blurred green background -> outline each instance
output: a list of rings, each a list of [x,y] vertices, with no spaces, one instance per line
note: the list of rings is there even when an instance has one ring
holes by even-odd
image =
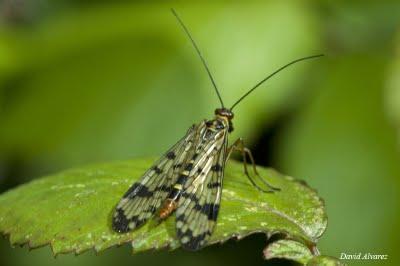
[[[212,116],[218,101],[197,55],[168,9],[174,7],[189,27],[208,61],[225,101],[229,105],[259,80],[282,65],[298,57],[321,53],[327,54],[324,58],[301,63],[275,77],[240,104],[235,111],[234,130],[230,141],[242,136],[253,151],[259,164],[273,167],[286,174],[306,180],[325,200],[329,218],[328,228],[318,245],[323,254],[339,257],[341,252],[350,253],[366,252],[389,255],[388,261],[347,261],[351,264],[399,265],[400,259],[398,255],[400,218],[399,214],[400,162],[400,1],[275,1],[203,3],[170,2],[61,0],[57,1],[1,0],[0,8],[0,191],[4,191],[29,180],[67,168],[92,163],[160,154],[181,137],[191,124]],[[280,261],[264,262],[261,255],[266,239],[260,234],[238,242],[230,241],[222,246],[214,246],[197,253],[162,251],[131,256],[129,246],[110,249],[97,256],[91,251],[79,256],[61,255],[54,259],[48,247],[28,252],[26,248],[11,249],[6,239],[0,239],[0,265],[7,265],[163,265],[287,265]]]

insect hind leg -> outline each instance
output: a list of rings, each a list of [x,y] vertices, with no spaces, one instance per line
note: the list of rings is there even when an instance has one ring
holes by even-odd
[[[252,184],[254,186],[259,190],[266,193],[272,193],[276,191],[280,191],[280,188],[275,187],[270,184],[262,177],[261,176],[257,170],[257,169],[254,158],[250,150],[246,146],[245,148],[244,142],[242,138],[238,138],[229,148],[228,150],[227,161],[233,151],[239,151],[241,154],[243,158],[244,173]],[[259,186],[250,175],[248,169],[247,160],[247,156],[248,156],[252,165],[253,170],[256,176],[260,179],[263,184],[269,188],[270,189],[266,190]]]

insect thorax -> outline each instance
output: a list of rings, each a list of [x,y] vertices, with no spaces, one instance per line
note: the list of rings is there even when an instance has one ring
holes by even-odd
[[[224,131],[232,132],[233,130],[233,126],[231,120],[226,117],[218,115],[216,115],[214,119],[210,120],[208,120],[205,122],[206,126],[206,129],[212,132],[217,136],[219,132]]]
[[[213,118],[215,119],[205,121],[205,126],[202,133],[201,132],[202,137],[205,142],[212,141],[214,141],[225,136],[229,128],[229,124],[226,120],[219,118]]]
[[[224,123],[226,125],[229,133],[233,131],[233,127],[232,120],[234,118],[234,114],[230,109],[222,107],[223,108],[217,108],[214,113],[215,113],[216,117],[215,119],[224,120],[220,122]]]

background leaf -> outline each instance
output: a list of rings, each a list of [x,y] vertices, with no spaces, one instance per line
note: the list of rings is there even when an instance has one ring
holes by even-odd
[[[313,258],[313,255],[309,248],[300,242],[287,239],[283,239],[274,242],[267,246],[267,247],[264,251],[264,257],[267,259],[271,259],[275,258],[291,260],[305,265],[309,260]]]
[[[61,173],[36,180],[12,190],[0,196],[0,232],[9,235],[11,245],[20,245],[26,243],[32,248],[50,244],[54,254],[72,252],[79,253],[92,248],[99,252],[109,247],[131,241],[134,252],[168,247],[172,249],[178,248],[179,244],[175,237],[174,216],[156,227],[150,222],[139,230],[126,234],[116,234],[110,227],[111,216],[116,204],[127,189],[151,165],[152,159],[112,163],[69,170]],[[210,239],[210,243],[223,242],[233,237],[240,239],[252,233],[263,232],[269,236],[275,233],[281,233],[314,246],[326,227],[326,216],[323,203],[315,191],[290,177],[282,175],[271,169],[260,168],[261,175],[269,180],[272,184],[281,188],[281,192],[269,194],[260,192],[250,185],[243,173],[242,164],[230,161],[226,170],[221,208],[216,229]]]
[[[300,242],[289,239],[283,239],[270,243],[264,250],[264,257],[267,259],[284,259],[293,261],[299,263],[303,265],[312,266],[340,266],[345,264],[340,262],[338,259],[328,256],[318,255],[314,255],[311,251],[309,247]],[[319,253],[319,251],[316,252]]]
[[[40,165],[49,170],[61,169],[84,163],[158,154],[166,149],[165,144],[172,142],[193,123],[210,116],[219,104],[209,80],[192,46],[169,11],[170,5],[152,6],[124,3],[71,10],[61,9],[60,13],[51,13],[31,30],[12,31],[14,28],[0,27],[0,62],[4,54],[4,63],[0,63],[0,89],[6,97],[2,111],[0,137],[0,155],[13,159],[35,162],[32,170],[42,174]],[[229,106],[250,87],[280,66],[295,58],[303,56],[317,50],[318,44],[315,38],[314,16],[307,10],[296,4],[277,3],[268,3],[268,8],[262,9],[257,4],[228,6],[217,4],[179,7],[178,11],[193,33],[208,61],[219,85],[225,102]],[[279,79],[271,80],[271,88],[259,90],[238,107],[235,119],[234,138],[245,135],[248,143],[255,138],[254,131],[270,121],[285,108],[289,108],[295,92],[300,90],[299,83],[303,82],[302,73],[313,66],[306,63],[288,71]],[[296,32],[281,32],[281,38],[272,38],[277,32],[275,25],[283,23]],[[173,126],[165,126],[160,115],[173,121]],[[164,128],[162,136],[158,130],[159,126]],[[250,68],[256,70],[249,73],[245,69]],[[287,14],[284,20],[279,14]],[[153,141],[142,141],[145,137]]]
[[[328,256],[315,256],[317,257],[313,257],[307,264],[307,266],[342,266],[346,265],[346,264],[340,261],[335,258]]]

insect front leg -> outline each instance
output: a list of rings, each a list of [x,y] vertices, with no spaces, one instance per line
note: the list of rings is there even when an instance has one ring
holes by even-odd
[[[244,142],[242,138],[238,138],[229,148],[227,154],[227,161],[231,155],[233,151],[239,151],[241,154],[243,158],[243,163],[245,175],[246,175],[251,183],[259,190],[266,193],[270,193],[276,191],[280,191],[280,189],[269,184],[265,179],[261,177],[257,170],[256,164],[255,163],[254,158],[250,150],[246,146],[245,148]],[[248,156],[252,165],[253,169],[254,172],[257,176],[263,183],[265,185],[270,189],[266,190],[257,185],[251,176],[250,176],[247,165],[247,156]]]

